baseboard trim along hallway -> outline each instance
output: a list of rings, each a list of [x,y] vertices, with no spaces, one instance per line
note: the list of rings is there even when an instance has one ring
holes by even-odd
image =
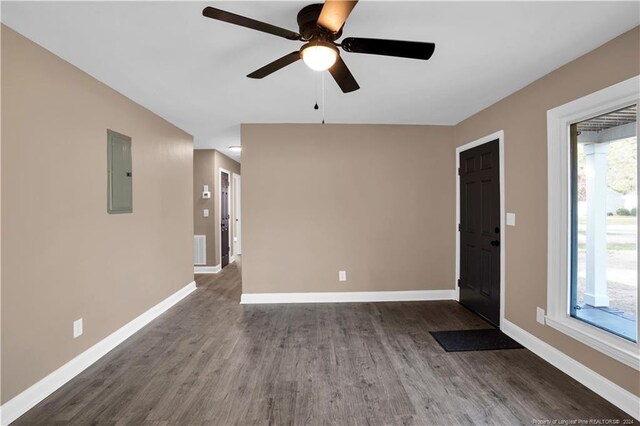
[[[506,334],[531,351],[552,365],[571,377],[636,419],[640,419],[640,398],[609,380],[538,338],[504,318],[500,329]]]
[[[194,274],[215,274],[220,272],[221,270],[221,266],[219,263],[218,265],[212,266],[194,266]]]
[[[338,303],[361,302],[385,302],[418,301],[453,300],[455,295],[455,290],[418,290],[416,291],[389,291],[367,292],[316,292],[294,293],[243,293],[241,296],[241,304],[268,304],[291,303]]]
[[[0,424],[4,426],[11,423],[83,371],[142,328],[191,293],[196,289],[196,283],[193,281],[134,319],[93,346],[80,354],[53,372],[7,402],[0,407]]]

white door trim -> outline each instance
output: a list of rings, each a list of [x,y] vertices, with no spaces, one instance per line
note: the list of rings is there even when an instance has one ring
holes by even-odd
[[[232,175],[234,184],[233,189],[234,194],[235,212],[235,220],[233,224],[234,234],[235,232],[234,248],[233,252],[234,256],[241,255],[242,251],[241,236],[242,225],[241,214],[241,175],[234,173]]]
[[[501,329],[504,322],[505,316],[505,269],[506,237],[505,220],[506,216],[505,205],[505,189],[504,166],[504,131],[501,130],[456,148],[455,157],[456,165],[455,169],[456,179],[455,193],[456,201],[456,221],[455,225],[456,245],[455,276],[455,296],[457,301],[459,301],[459,291],[458,280],[460,277],[460,236],[458,228],[460,221],[460,198],[459,193],[460,179],[458,172],[460,165],[459,157],[461,152],[484,144],[492,141],[498,139],[499,143],[499,170],[500,204],[500,309],[500,323]]]
[[[222,206],[221,202],[222,196],[222,174],[224,173],[228,175],[229,189],[227,196],[227,205],[229,210],[231,198],[231,176],[232,176],[231,172],[223,168],[219,168],[218,183],[218,223],[215,225],[221,225],[222,215]],[[220,260],[219,264],[222,268],[222,244],[221,229],[217,227],[216,231],[219,236],[219,252]],[[229,265],[231,262],[231,253],[229,253]],[[232,235],[231,228],[230,230],[230,236]]]

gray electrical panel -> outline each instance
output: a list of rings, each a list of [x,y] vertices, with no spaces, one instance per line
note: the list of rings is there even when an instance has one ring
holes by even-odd
[[[108,163],[108,203],[107,207],[108,213],[114,214],[123,213],[132,213],[132,169],[131,138],[113,131],[107,129]]]

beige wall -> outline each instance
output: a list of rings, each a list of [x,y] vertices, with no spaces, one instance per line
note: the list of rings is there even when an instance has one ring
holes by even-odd
[[[308,125],[243,125],[243,293],[453,289],[455,249],[455,148],[500,130],[505,132],[506,210],[517,214],[517,227],[507,227],[503,236],[506,246],[506,318],[632,393],[640,396],[640,373],[536,321],[536,306],[546,308],[547,189],[546,110],[640,74],[640,32],[637,28],[559,69],[452,128],[427,126]],[[348,282],[339,284],[336,272],[341,269],[347,270]]]
[[[192,137],[6,27],[2,25],[2,189],[2,348],[2,402],[5,402],[167,297],[192,281]],[[107,169],[107,128],[132,137],[133,167],[133,214],[108,215],[106,205]],[[72,321],[84,318],[84,335],[72,339]]]
[[[505,130],[505,152],[506,210],[517,214],[516,227],[507,227],[505,234],[506,242],[506,295],[505,314],[507,319],[562,351],[636,395],[640,395],[640,373],[550,328],[536,323],[536,306],[546,308],[547,257],[547,138],[546,115],[547,110],[629,78],[640,73],[640,32],[637,27],[599,48],[559,69],[459,124],[455,129],[455,144],[459,146],[499,130]],[[456,234],[450,233],[449,238],[453,239]]]
[[[216,150],[194,150],[194,168],[193,172],[194,180],[193,192],[194,196],[194,235],[206,235],[207,245],[207,266],[215,266],[220,264],[220,236],[218,231],[220,224],[219,197],[219,177],[221,168],[230,172],[230,193],[233,194],[234,185],[232,175],[234,173],[239,175],[241,170],[240,164]],[[202,199],[203,185],[208,185],[211,193],[211,199]],[[231,221],[231,235],[234,235],[235,215],[232,206],[230,206]],[[209,209],[210,216],[206,219],[203,215],[203,209]],[[231,256],[233,254],[233,242],[230,235]]]
[[[242,125],[243,166],[242,187],[243,293],[280,292],[316,292],[454,289],[454,239],[450,237],[454,226],[455,193],[455,159],[452,153],[452,127],[429,126],[356,125]],[[347,270],[347,282],[338,282],[338,270]]]
[[[206,265],[211,266],[217,265],[215,255],[214,242],[215,222],[214,213],[217,202],[214,196],[214,166],[215,150],[194,150],[193,179],[193,192],[194,208],[193,212],[194,228],[194,235],[206,235]],[[203,185],[208,185],[212,195],[210,199],[202,199]],[[208,209],[210,213],[210,217],[206,218],[203,215],[203,209]]]

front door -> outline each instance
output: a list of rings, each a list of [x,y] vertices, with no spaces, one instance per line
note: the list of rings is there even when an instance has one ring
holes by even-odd
[[[500,313],[500,221],[499,142],[495,140],[462,152],[459,159],[460,193],[460,260],[459,299],[461,303],[493,324],[499,327]]]
[[[230,222],[229,207],[229,174],[222,172],[221,174],[220,195],[220,199],[221,237],[221,267],[223,268],[229,264],[229,226]]]

